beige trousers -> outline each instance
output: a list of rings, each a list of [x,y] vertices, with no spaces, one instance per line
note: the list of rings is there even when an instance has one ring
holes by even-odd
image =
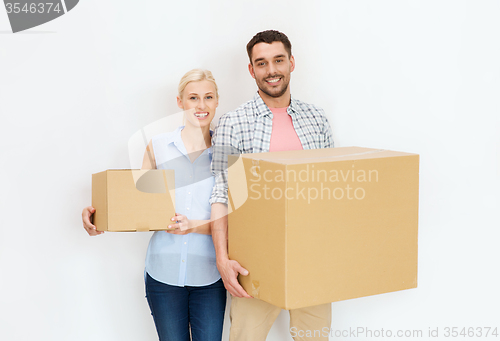
[[[230,315],[231,323],[230,336],[229,341],[265,341],[268,334],[274,322],[282,309],[261,300],[253,298],[244,298],[232,297]],[[330,332],[331,320],[331,303],[326,304],[290,310],[290,333],[295,341],[328,340],[328,336]]]

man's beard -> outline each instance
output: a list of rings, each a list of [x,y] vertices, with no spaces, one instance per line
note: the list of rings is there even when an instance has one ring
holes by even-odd
[[[282,87],[279,92],[275,93],[272,93],[265,89],[264,86],[259,86],[259,84],[258,83],[259,90],[270,97],[276,98],[280,97],[285,94],[288,88],[289,82],[284,76],[280,75],[275,75],[271,77],[266,77],[266,79],[269,78],[280,77],[283,83],[282,82]],[[265,80],[262,80],[263,84],[267,84]]]

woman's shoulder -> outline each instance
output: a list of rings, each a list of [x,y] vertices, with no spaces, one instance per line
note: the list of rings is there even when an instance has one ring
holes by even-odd
[[[183,127],[184,126],[181,126],[174,130],[175,131],[161,133],[153,136],[151,139],[151,140],[153,143],[161,141],[163,143],[169,143],[173,141],[178,135]]]

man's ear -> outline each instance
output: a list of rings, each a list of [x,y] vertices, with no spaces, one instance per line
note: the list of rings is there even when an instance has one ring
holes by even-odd
[[[177,104],[180,109],[183,109],[183,105],[182,101],[178,95],[177,98]]]
[[[254,78],[255,80],[255,75],[252,63],[249,63],[248,66],[249,71],[253,79]]]
[[[294,71],[295,66],[295,62],[293,54],[290,58],[290,72]]]

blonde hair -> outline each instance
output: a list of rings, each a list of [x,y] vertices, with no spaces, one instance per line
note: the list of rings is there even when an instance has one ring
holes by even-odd
[[[179,83],[178,90],[178,95],[181,100],[185,87],[191,82],[201,81],[206,80],[212,82],[214,85],[217,99],[219,97],[218,92],[218,88],[215,80],[210,70],[196,69],[192,69],[185,74],[181,79]]]
[[[219,98],[218,89],[216,82],[211,72],[212,71],[201,69],[193,69],[184,74],[184,75],[181,79],[178,86],[178,97],[182,100],[184,91],[186,86],[191,82],[203,81],[206,80],[212,82],[215,88],[215,94],[217,99]],[[210,124],[210,130],[214,130],[215,127],[213,121]],[[184,119],[184,125],[185,123],[185,117]]]

